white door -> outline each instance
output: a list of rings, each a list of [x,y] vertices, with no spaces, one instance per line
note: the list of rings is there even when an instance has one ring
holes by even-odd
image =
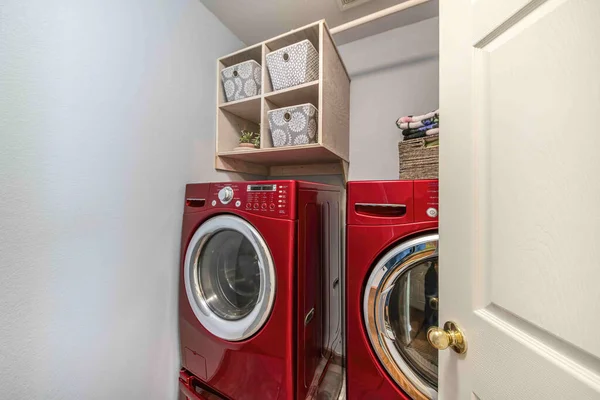
[[[440,324],[452,319],[463,329],[469,347],[462,356],[448,349],[439,353],[439,396],[440,400],[465,399],[498,400],[527,399],[600,399],[600,0],[440,0],[440,103],[442,130],[440,159]]]

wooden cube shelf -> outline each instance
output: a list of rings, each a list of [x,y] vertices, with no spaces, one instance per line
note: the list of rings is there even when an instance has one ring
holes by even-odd
[[[298,104],[310,103],[319,108],[319,80],[284,89],[278,91],[265,93],[264,98],[279,107],[292,106]]]
[[[337,50],[325,21],[319,21],[221,58],[217,62],[217,124],[215,169],[266,176],[318,175],[341,174],[347,179],[349,153],[349,120],[350,78]],[[266,54],[306,39],[311,42],[319,54],[319,80],[277,91],[273,91],[266,63]],[[318,143],[292,146],[273,147],[268,120],[268,110],[297,105],[311,102],[318,110]],[[226,103],[221,77],[221,69],[248,60],[258,61],[262,68],[262,89],[260,95]],[[241,129],[260,132],[261,141],[260,148],[247,150],[233,150],[238,146]]]

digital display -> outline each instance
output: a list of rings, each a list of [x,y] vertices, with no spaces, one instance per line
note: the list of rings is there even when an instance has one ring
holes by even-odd
[[[263,192],[267,191],[269,192],[273,192],[277,190],[277,185],[248,185],[247,190],[250,192],[258,192],[256,191]]]

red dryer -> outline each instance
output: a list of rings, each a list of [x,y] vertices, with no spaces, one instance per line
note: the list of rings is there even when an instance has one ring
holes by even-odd
[[[321,360],[324,323],[321,296],[323,263],[322,232],[339,233],[339,218],[330,215],[326,210],[339,210],[340,189],[333,186],[288,180],[273,181],[191,184],[186,186],[186,200],[183,218],[179,311],[180,338],[183,368],[180,375],[180,399],[222,398],[236,400],[304,399]],[[323,227],[335,221],[338,227]]]
[[[438,325],[438,233],[438,180],[422,180],[418,181],[361,181],[348,183],[347,221],[346,296],[347,305],[347,399],[355,400],[437,399],[437,351],[427,343],[426,333],[429,327]]]

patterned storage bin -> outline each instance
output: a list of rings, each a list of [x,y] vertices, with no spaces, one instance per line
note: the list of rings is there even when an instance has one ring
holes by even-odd
[[[436,135],[399,142],[399,178],[405,180],[428,179],[438,179],[439,159],[439,136]]]
[[[253,60],[249,60],[226,68],[221,71],[221,75],[226,101],[230,101],[239,100],[257,95],[261,93],[262,73],[260,64]]]
[[[298,85],[316,80],[319,76],[319,58],[318,53],[312,44],[308,39],[266,54],[266,62],[274,91]]]
[[[277,109],[268,112],[268,117],[271,135],[274,147],[298,145],[308,144],[317,142],[317,123],[318,113],[316,108],[310,103],[300,105]]]

